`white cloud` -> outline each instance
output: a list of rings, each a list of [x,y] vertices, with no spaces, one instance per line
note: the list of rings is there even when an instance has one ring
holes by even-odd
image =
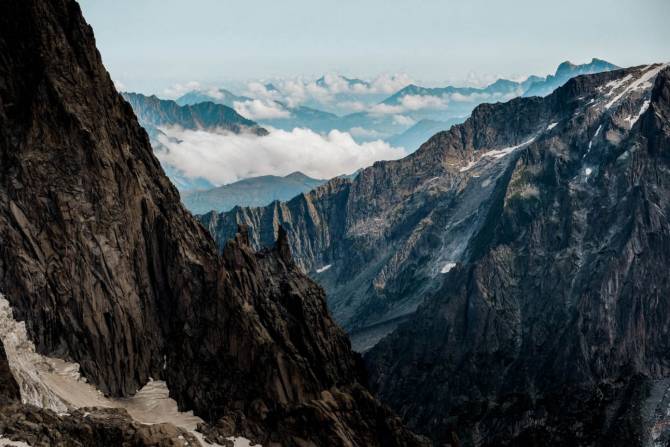
[[[400,98],[400,104],[389,104],[381,103],[372,105],[368,110],[368,112],[374,115],[390,115],[388,114],[398,115],[407,112],[429,109],[434,110],[443,110],[447,108],[449,101],[446,96],[418,95],[405,95]]]
[[[373,105],[369,108],[368,112],[374,115],[380,115],[399,114],[405,111],[405,108],[401,105],[392,105],[381,103]]]
[[[331,103],[334,99],[333,95],[326,88],[319,85],[314,81],[307,81],[302,78],[297,78],[293,79],[283,80],[278,81],[278,87],[283,95],[282,101],[286,103],[290,107],[296,107],[306,102],[311,99],[321,103]]]
[[[190,81],[182,84],[180,83],[175,84],[171,87],[167,88],[163,91],[163,96],[169,99],[176,99],[191,91],[201,89],[201,84],[196,81]]]
[[[390,94],[394,93],[408,85],[413,83],[412,78],[405,74],[396,74],[392,75],[381,75],[373,80],[370,84],[370,93],[385,93]]]
[[[381,138],[387,136],[380,132],[373,129],[368,129],[361,127],[353,127],[348,131],[353,137],[366,138]]]
[[[470,71],[464,80],[459,80],[456,84],[460,85],[476,87],[482,88],[487,86],[499,79],[501,79],[501,76],[497,74],[474,72],[476,71]]]
[[[254,100],[244,101],[235,101],[233,105],[236,112],[245,117],[252,120],[273,119],[290,117],[290,112],[274,102],[255,99]]]
[[[329,73],[324,75],[322,83],[300,77],[289,79],[272,80],[281,93],[269,92],[260,82],[252,82],[247,87],[247,94],[254,98],[280,100],[293,107],[312,101],[326,105],[336,102],[339,107],[344,109],[350,106],[350,110],[355,111],[363,110],[363,103],[356,100],[338,101],[338,95],[350,95],[362,99],[369,95],[391,94],[412,83],[412,79],[406,74],[381,75],[370,81],[354,82],[350,83],[341,75]]]
[[[269,101],[274,101],[282,99],[281,93],[275,90],[268,90],[264,84],[259,82],[251,82],[247,84],[247,89],[245,95],[252,98],[261,99]]]
[[[279,90],[268,90],[264,82],[256,81],[248,82],[242,92],[245,96],[262,101],[267,105],[270,101],[280,101],[290,107],[296,107],[306,104],[310,104],[317,107],[322,106],[327,110],[336,109],[341,112],[353,112],[362,111],[368,108],[371,102],[379,101],[379,95],[391,95],[414,81],[406,74],[387,74],[381,75],[369,81],[350,82],[341,75],[329,73],[323,76],[323,82],[319,83],[315,80],[302,77],[270,80]],[[219,90],[211,85],[207,86],[195,81],[190,81],[183,83],[178,83],[162,91],[162,97],[170,99],[176,99],[191,91],[199,91],[215,99],[222,99],[223,95]]]
[[[442,96],[422,95],[403,95],[400,101],[402,107],[406,110],[413,111],[425,109],[433,109],[438,110],[448,108],[448,102],[447,98]]]
[[[412,118],[407,116],[401,115],[394,115],[393,120],[396,124],[400,125],[409,126],[413,125],[417,122]]]
[[[358,101],[342,101],[338,103],[339,104],[337,105],[343,109],[349,110],[353,112],[357,112],[367,110],[368,106],[362,102]]]
[[[522,88],[518,88],[505,94],[497,93],[491,93],[477,92],[467,95],[456,92],[449,95],[449,100],[456,102],[464,102],[477,103],[499,101],[506,101],[519,96],[524,93]]]
[[[397,159],[407,154],[403,149],[394,148],[379,140],[361,144],[356,143],[349,133],[334,130],[326,135],[320,135],[308,129],[294,129],[290,132],[280,130],[270,129],[270,134],[262,137],[246,134],[214,133],[202,131],[183,130],[176,128],[162,128],[165,135],[158,138],[166,148],[156,154],[162,162],[175,167],[189,177],[203,177],[216,184],[226,184],[240,179],[262,175],[286,175],[297,170],[316,178],[331,178],[338,175],[352,173],[379,160]]]
[[[347,80],[343,77],[339,75],[333,74],[326,74],[323,78],[324,82],[322,83],[326,86],[326,90],[331,94],[343,93],[347,93],[354,89],[354,88],[358,89],[365,88],[365,85],[358,83],[353,85],[351,89]]]

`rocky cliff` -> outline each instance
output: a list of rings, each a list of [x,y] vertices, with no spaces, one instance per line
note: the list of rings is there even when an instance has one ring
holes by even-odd
[[[345,333],[329,318],[322,290],[295,268],[285,237],[280,234],[275,248],[256,253],[249,248],[244,230],[228,244],[222,257],[208,234],[180,204],[178,193],[164,174],[129,104],[117,93],[95,47],[94,37],[74,0],[8,0],[0,6],[0,286],[17,319],[23,321],[38,353],[78,363],[85,378],[110,398],[132,395],[152,378],[164,380],[181,409],[192,409],[207,422],[210,436],[243,434],[267,445],[418,445],[423,442],[404,429],[397,418],[366,391],[360,360],[351,350]],[[65,433],[64,424],[81,423],[49,413],[49,423]],[[41,428],[28,424],[20,430],[14,423],[16,438],[29,441],[27,433]]]
[[[518,138],[534,140],[510,154],[507,173],[494,184],[493,202],[485,221],[465,248],[467,255],[446,274],[438,291],[431,293],[415,315],[366,355],[379,396],[401,413],[412,426],[438,440],[458,438],[465,445],[666,445],[670,363],[668,337],[670,290],[666,268],[670,259],[670,158],[670,69],[659,64],[574,79],[545,100],[535,102],[535,113],[511,115],[528,121],[532,128],[547,128],[540,133],[521,131]],[[475,151],[468,181],[482,185],[482,158]]]
[[[366,356],[379,397],[392,405],[413,427],[440,442],[491,445],[530,443],[545,445],[637,444],[665,439],[668,350],[666,333],[669,290],[664,269],[668,262],[670,196],[667,165],[670,69],[658,64],[574,78],[547,98],[520,98],[501,104],[479,106],[465,123],[435,136],[404,160],[378,163],[362,172],[352,181],[338,179],[286,203],[201,217],[222,242],[239,221],[252,225],[254,245],[269,243],[280,225],[285,227],[299,264],[327,289],[335,316],[351,331],[359,350],[370,349],[387,333],[392,333]]]

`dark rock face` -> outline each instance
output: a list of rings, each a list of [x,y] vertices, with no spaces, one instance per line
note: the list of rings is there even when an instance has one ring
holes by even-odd
[[[539,123],[549,113],[557,126],[511,156],[510,173],[499,183],[487,220],[467,247],[468,257],[446,275],[440,290],[430,295],[413,317],[366,355],[379,396],[397,410],[411,426],[442,441],[457,436],[466,445],[643,445],[663,439],[668,407],[665,397],[670,371],[668,328],[670,289],[666,268],[670,259],[670,171],[667,158],[670,69],[658,65],[575,79],[539,104],[537,112],[526,116],[530,123]]]
[[[0,341],[0,403],[4,404],[11,402],[20,400],[20,390],[16,381],[11,372],[4,346]]]
[[[346,336],[327,314],[323,291],[295,268],[283,236],[275,249],[253,253],[243,233],[229,243],[222,258],[208,234],[179,203],[178,193],[163,173],[151,149],[147,135],[135,119],[131,107],[117,94],[96,50],[91,28],[84,22],[78,5],[72,0],[7,0],[0,5],[0,286],[18,319],[24,321],[38,352],[78,362],[85,376],[106,394],[123,397],[135,392],[151,377],[164,379],[181,408],[194,410],[198,415],[233,434],[245,429],[258,441],[277,439],[285,445],[418,445],[423,442],[403,428],[398,419],[361,387],[365,380],[360,359],[351,350]],[[49,424],[70,423],[68,419],[51,419]]]

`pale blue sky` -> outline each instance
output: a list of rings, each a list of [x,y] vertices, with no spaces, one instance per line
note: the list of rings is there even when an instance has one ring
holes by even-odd
[[[623,66],[670,60],[670,0],[564,0],[547,2],[535,0],[442,0],[340,0],[336,1],[290,0],[235,1],[219,0],[80,0],[85,17],[92,24],[103,59],[112,76],[132,91],[159,92],[173,83],[196,80],[211,83],[299,76],[318,76],[327,71],[358,77],[372,77],[381,73],[404,73],[430,84],[500,76],[511,77],[552,72],[563,59],[579,63],[598,57]]]

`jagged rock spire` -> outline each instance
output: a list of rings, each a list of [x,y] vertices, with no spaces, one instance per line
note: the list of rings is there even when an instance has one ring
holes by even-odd
[[[275,245],[275,249],[278,253],[280,258],[288,265],[293,265],[293,259],[287,233],[283,226],[279,225],[277,235],[277,240]]]

